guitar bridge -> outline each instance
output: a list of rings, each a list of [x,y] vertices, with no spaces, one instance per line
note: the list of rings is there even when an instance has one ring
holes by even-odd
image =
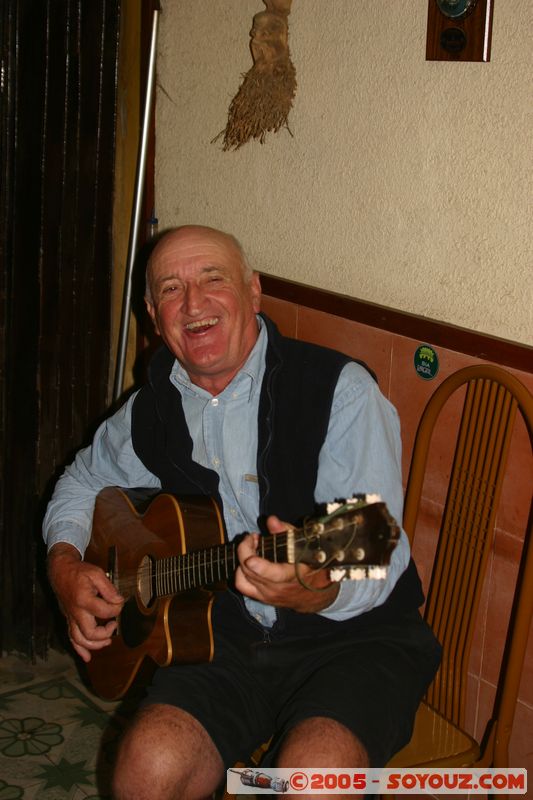
[[[115,587],[118,588],[115,581],[116,565],[117,554],[116,551],[116,546],[111,546],[108,551],[108,560],[107,569],[105,573],[106,577],[112,582]]]
[[[116,564],[117,560],[117,551],[116,546],[111,546],[108,551],[108,566],[105,574],[109,581],[114,585],[117,590],[119,590],[118,585],[117,568]],[[112,636],[116,636],[119,632],[119,622]],[[100,624],[106,624],[103,620]]]

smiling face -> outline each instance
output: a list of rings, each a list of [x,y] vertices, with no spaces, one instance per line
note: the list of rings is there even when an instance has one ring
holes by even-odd
[[[241,252],[231,237],[213,229],[196,226],[186,226],[167,234],[158,244],[152,254],[148,269],[149,292],[146,298],[146,305],[157,331],[188,373],[192,382],[214,394],[219,394],[232,379],[246,360],[258,337],[258,328],[255,316],[260,307],[260,282],[256,273],[246,277]]]

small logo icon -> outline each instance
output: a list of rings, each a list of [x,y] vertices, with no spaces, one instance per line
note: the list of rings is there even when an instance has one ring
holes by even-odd
[[[261,789],[266,789],[272,792],[276,792],[285,793],[289,787],[289,781],[285,779],[270,776],[265,773],[248,768],[244,769],[231,769],[227,771],[239,774],[242,785],[252,786]]]
[[[432,380],[437,375],[439,368],[439,360],[436,352],[431,346],[423,344],[419,346],[415,352],[414,361],[415,369],[420,378],[427,380]]]

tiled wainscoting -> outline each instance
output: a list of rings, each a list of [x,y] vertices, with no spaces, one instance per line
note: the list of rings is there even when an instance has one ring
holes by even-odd
[[[411,451],[419,419],[427,401],[442,380],[460,368],[476,363],[480,363],[481,359],[437,345],[430,341],[411,338],[266,294],[263,298],[263,309],[278,325],[284,334],[338,349],[366,362],[376,372],[382,390],[398,409],[402,427],[404,480],[407,478]],[[493,698],[503,644],[502,627],[508,615],[518,562],[530,507],[533,483],[533,457],[525,425],[520,418],[511,448],[510,461],[499,514],[488,583],[479,617],[479,623],[469,665],[470,687],[468,695],[467,718],[470,731],[478,735],[484,729]],[[444,503],[454,442],[450,435],[459,405],[452,402],[435,434],[434,451],[430,459],[414,549],[414,555],[423,581],[429,578],[436,536],[436,518]],[[527,767],[533,775],[533,632],[529,641],[511,744],[511,766]],[[416,371],[414,361],[415,352],[421,344],[430,344],[438,355],[439,367],[435,379],[423,380]],[[533,392],[533,373],[511,368],[513,373]]]

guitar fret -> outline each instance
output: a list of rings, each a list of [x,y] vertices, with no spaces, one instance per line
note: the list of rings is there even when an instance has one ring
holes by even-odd
[[[168,560],[168,567],[166,571],[167,575],[167,586],[169,594],[174,594],[173,576],[172,565],[173,559],[171,556]]]
[[[174,582],[175,592],[178,592],[179,588],[180,573],[179,566],[179,559],[176,555],[173,560]]]
[[[179,590],[184,591],[186,587],[185,584],[185,572],[186,568],[185,557],[184,555],[180,555],[179,560]]]
[[[155,565],[155,590],[156,596],[164,596],[194,588],[199,585],[208,585],[231,577],[238,565],[237,550],[236,544],[232,542],[226,545],[218,545],[212,548],[205,550],[187,552],[178,556],[172,556],[158,560]],[[283,534],[261,536],[259,541],[258,552],[262,557],[276,563],[283,563],[287,561],[288,537]]]
[[[181,587],[182,591],[186,591],[186,567],[187,569],[186,556],[182,554],[181,559],[182,564],[181,575]]]
[[[180,580],[181,576],[180,565],[180,560],[179,556],[174,556],[174,581],[176,594],[180,589]]]

